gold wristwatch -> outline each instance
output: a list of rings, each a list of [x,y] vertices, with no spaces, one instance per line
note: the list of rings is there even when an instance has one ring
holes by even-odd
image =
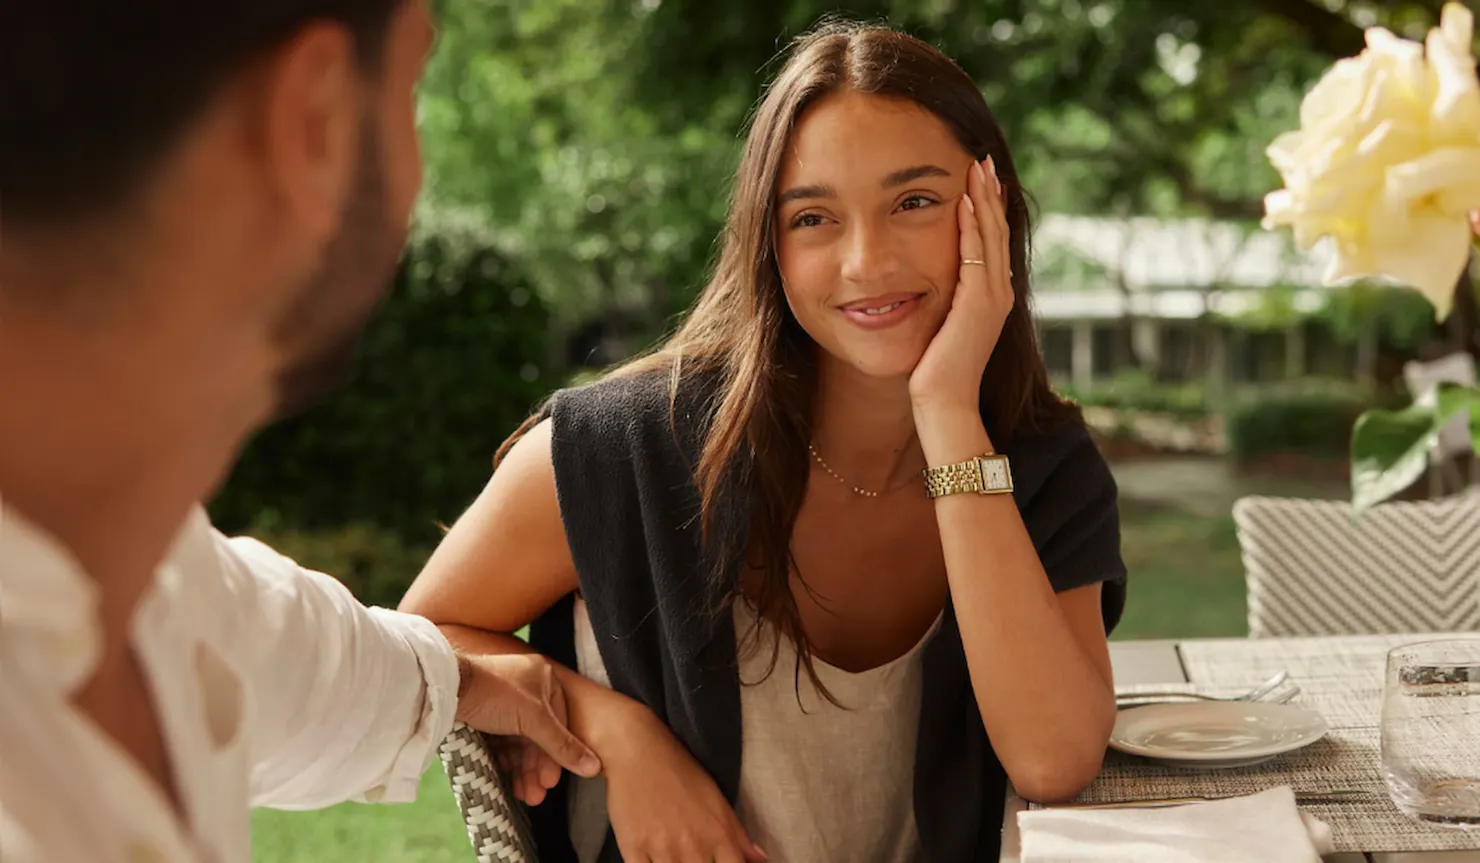
[[[929,468],[922,472],[925,480],[927,496],[932,499],[948,495],[964,493],[991,494],[1004,494],[1013,492],[1013,484],[1007,456],[990,453],[959,463]]]

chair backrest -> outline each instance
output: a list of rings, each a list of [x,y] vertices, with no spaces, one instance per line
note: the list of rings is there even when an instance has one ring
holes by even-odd
[[[1247,497],[1239,500],[1232,509],[1246,573],[1250,636],[1265,637],[1480,630],[1480,499],[1468,495],[1432,501],[1390,503],[1375,507],[1355,518],[1347,501]]]
[[[439,753],[453,790],[478,863],[537,863],[537,854],[525,809],[512,793],[512,784],[499,768],[491,752],[486,736],[461,723],[456,723],[441,745]]]

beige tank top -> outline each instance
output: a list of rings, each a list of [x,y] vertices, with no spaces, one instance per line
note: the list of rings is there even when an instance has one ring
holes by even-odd
[[[775,638],[769,629],[758,639],[748,639],[739,659],[743,742],[737,815],[752,839],[768,853],[770,863],[818,863],[832,860],[853,863],[912,863],[920,857],[913,808],[914,767],[924,647],[939,628],[939,619],[911,651],[887,664],[854,674],[815,660],[817,675],[843,707],[835,706],[818,692],[804,672],[797,680],[795,647],[782,637],[774,671],[766,677]],[[569,797],[571,838],[580,863],[595,863],[608,828],[605,780],[576,778]],[[584,603],[577,599],[574,612],[578,670],[587,678],[610,685]],[[745,602],[735,603],[736,633],[749,633],[755,614]]]

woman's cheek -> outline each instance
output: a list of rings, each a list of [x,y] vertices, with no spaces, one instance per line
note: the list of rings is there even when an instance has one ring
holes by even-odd
[[[800,249],[792,248],[778,257],[783,278],[785,296],[794,316],[809,330],[822,312],[822,308],[829,300],[834,279],[829,276],[829,272],[835,272],[824,249]]]
[[[960,262],[960,230],[953,216],[948,218],[938,217],[931,219],[929,223],[919,225],[913,241],[905,244],[906,248],[910,249],[914,271],[922,274],[949,299],[958,281]],[[947,210],[952,208],[942,206],[937,208],[937,212]]]

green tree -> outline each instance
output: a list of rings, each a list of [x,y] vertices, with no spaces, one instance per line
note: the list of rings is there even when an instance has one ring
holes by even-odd
[[[654,331],[698,289],[711,258],[743,124],[788,41],[838,7],[822,0],[442,0],[442,45],[429,72],[421,100],[433,201],[469,207],[486,218],[507,250],[522,261],[563,325],[622,308],[643,310]],[[1263,195],[1279,184],[1262,151],[1275,134],[1295,126],[1302,93],[1334,58],[1361,50],[1363,25],[1382,24],[1416,37],[1436,20],[1441,0],[1378,3],[1335,0],[1251,0],[1223,3],[1150,0],[854,0],[847,17],[892,22],[942,47],[978,80],[1008,134],[1024,178],[1044,211],[1095,214],[1200,215],[1251,222],[1261,215]]]

